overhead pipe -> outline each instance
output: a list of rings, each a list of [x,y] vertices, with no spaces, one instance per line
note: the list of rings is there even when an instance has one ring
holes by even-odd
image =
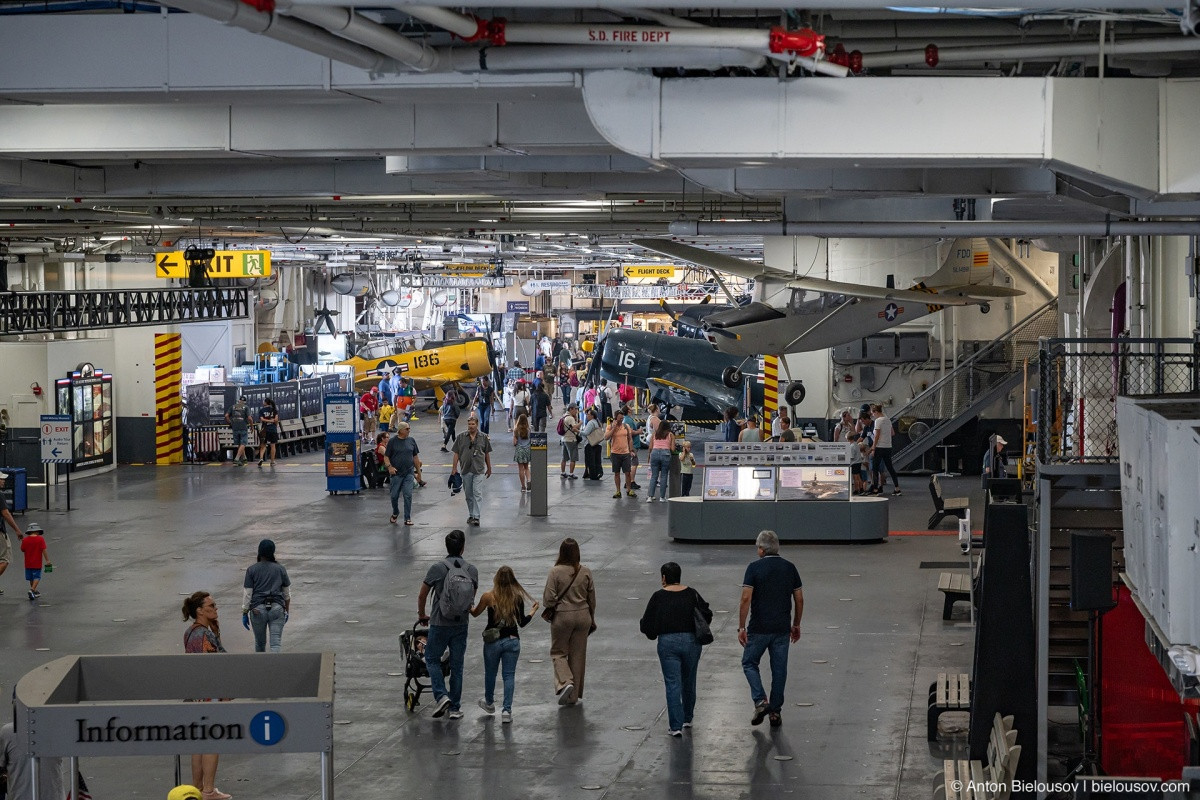
[[[925,64],[929,60],[931,47],[935,64],[989,61],[1011,61],[1044,58],[1054,59],[1075,56],[1091,56],[1100,54],[1099,42],[1061,41],[991,47],[967,47],[939,48],[934,45],[918,50],[863,55],[863,66],[867,69]],[[1105,56],[1196,52],[1200,49],[1200,37],[1156,38],[1106,42],[1102,48]]]
[[[442,51],[441,67],[450,72],[485,72],[542,70],[683,68],[700,69],[715,69],[730,67],[760,68],[765,62],[764,56],[746,51],[726,48],[586,48],[575,46],[531,46],[516,45],[507,47],[471,48],[449,48]]]
[[[167,0],[167,4],[174,8],[210,18],[229,26],[239,28],[283,42],[336,61],[369,70],[378,70],[386,66],[387,60],[381,53],[354,43],[305,22],[260,11],[237,0]]]
[[[289,0],[275,0],[275,7],[277,11],[318,26],[337,36],[367,47],[422,73],[433,70],[438,66],[439,56],[435,49],[413,40],[346,7],[314,7],[296,6]]]
[[[1127,220],[1043,222],[1033,221],[964,221],[818,222],[711,222],[680,220],[669,224],[670,235],[681,237],[731,235],[760,236],[812,236],[836,238],[1015,237],[1067,236],[1100,237],[1129,235],[1140,236],[1190,236],[1200,234],[1200,220],[1149,221]]]
[[[568,9],[589,9],[610,10],[611,0],[505,0],[503,8]],[[1162,0],[1087,0],[1086,9],[1147,10],[1161,12],[1163,5]],[[762,0],[690,0],[685,6],[690,9],[735,10],[760,11],[763,7]],[[823,0],[821,9],[838,10],[854,9],[878,12],[879,6],[877,0]],[[404,0],[390,0],[387,5],[402,11],[411,5],[435,6],[449,8],[461,8],[461,0],[423,0],[419,3],[409,3]],[[1060,11],[1063,7],[1061,0],[1029,0],[1020,4],[1022,11]],[[970,8],[980,10],[1012,11],[1012,0],[973,0]],[[680,9],[679,0],[639,0],[638,6],[659,9]],[[297,5],[318,6],[337,6],[345,0],[295,0]]]

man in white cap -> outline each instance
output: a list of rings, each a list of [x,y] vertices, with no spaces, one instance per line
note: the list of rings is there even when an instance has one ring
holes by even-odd
[[[1007,441],[998,434],[993,434],[989,439],[989,446],[983,460],[982,483],[986,490],[988,480],[992,478],[1007,478],[1007,457],[1002,448],[1007,445]]]

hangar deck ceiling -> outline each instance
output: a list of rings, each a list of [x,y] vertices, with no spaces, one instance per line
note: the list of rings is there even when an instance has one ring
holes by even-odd
[[[890,235],[930,235],[913,222],[1036,221],[1068,236],[1095,230],[1094,223],[1157,221],[1169,232],[1200,233],[1200,58],[1194,5],[1164,9],[1139,0],[1095,0],[1067,12],[1042,0],[1024,8],[890,9],[850,0],[807,11],[714,0],[677,8],[658,0],[633,8],[589,0],[520,0],[500,8],[405,4],[352,9],[322,0],[176,0],[172,9],[146,2],[0,2],[0,222],[9,251],[51,246],[96,250],[210,237],[316,249],[453,247],[550,266],[572,260],[644,259],[629,238],[688,231],[741,254],[759,251],[761,234],[803,223],[893,222]]]

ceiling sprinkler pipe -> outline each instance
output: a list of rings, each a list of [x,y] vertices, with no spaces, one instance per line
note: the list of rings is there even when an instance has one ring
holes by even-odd
[[[170,0],[169,5],[174,8],[207,17],[232,27],[236,27],[301,48],[327,58],[364,69],[377,69],[385,60],[382,55],[303,22],[276,16],[258,11],[236,0]]]
[[[1030,44],[1005,45],[994,47],[937,48],[937,62],[941,64],[987,61],[1012,61],[1038,58],[1055,59],[1066,57],[1099,55],[1101,45],[1096,41],[1064,41]],[[1119,41],[1104,44],[1103,51],[1106,56],[1192,52],[1200,50],[1200,38],[1171,37]],[[926,63],[927,49],[891,53],[863,54],[864,68],[898,67]]]
[[[421,72],[436,69],[439,56],[435,50],[412,40],[347,8],[299,7],[286,0],[277,0],[277,8],[288,15],[319,26],[336,35],[369,48]]]
[[[1188,236],[1200,234],[1200,221],[1188,220],[1158,221],[1123,220],[1043,222],[1016,220],[1012,221],[844,222],[722,222],[676,221],[669,224],[669,234],[683,237],[733,235],[760,236],[812,236],[830,238],[1008,237],[1077,236],[1097,237],[1120,236]]]
[[[462,14],[449,9],[433,6],[412,5],[404,7],[403,11],[412,17],[437,26],[454,34],[467,41],[474,41],[483,37],[486,26],[486,22],[475,17]]]
[[[595,46],[676,46],[733,48],[765,53],[797,52],[800,56],[810,56],[821,50],[817,41],[824,39],[815,34],[809,36],[800,31],[719,28],[665,27],[598,23],[592,25],[517,23],[507,23],[506,36],[508,42],[547,44],[573,44]]]

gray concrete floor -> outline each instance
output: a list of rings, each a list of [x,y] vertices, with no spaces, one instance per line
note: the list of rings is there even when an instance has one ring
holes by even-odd
[[[740,580],[754,546],[675,544],[665,537],[667,506],[611,497],[611,482],[563,481],[551,466],[548,519],[527,517],[502,419],[497,432],[496,473],[487,484],[482,528],[470,528],[466,556],[478,566],[485,586],[499,566],[507,563],[537,597],[562,537],[577,537],[599,588],[598,630],[590,644],[586,699],[580,707],[560,709],[554,702],[547,626],[538,619],[524,632],[512,726],[486,716],[474,705],[482,695],[481,622],[472,626],[464,694],[465,719],[454,722],[431,719],[428,700],[414,715],[404,711],[397,635],[415,620],[418,587],[428,564],[444,555],[443,535],[465,524],[465,503],[444,487],[450,459],[439,452],[436,422],[425,418],[413,427],[426,456],[428,487],[415,495],[415,528],[389,525],[386,490],[336,497],[326,494],[318,455],[281,460],[275,469],[231,466],[123,467],[112,473],[74,481],[71,513],[31,511],[19,521],[43,523],[56,569],[44,582],[41,601],[27,601],[19,561],[0,580],[0,684],[6,696],[18,678],[41,663],[67,654],[177,653],[182,651],[181,597],[200,588],[214,593],[221,610],[224,644],[232,652],[252,652],[252,636],[239,626],[240,582],[261,538],[273,538],[294,582],[293,612],[284,634],[284,650],[336,652],[336,792],[340,798],[763,798],[789,795],[823,799],[928,797],[937,761],[925,739],[926,691],[938,671],[970,668],[974,630],[961,618],[943,623],[936,568],[921,562],[962,562],[954,536],[897,535],[881,545],[785,545],[805,581],[804,636],[792,650],[783,728],[750,727],[751,707],[735,635]],[[680,741],[667,736],[662,683],[653,644],[639,633],[637,624],[648,598],[658,587],[658,566],[669,559],[681,563],[685,582],[699,589],[716,611],[715,639],[702,658],[696,727]],[[216,784],[239,799],[319,796],[317,756],[223,757]],[[96,798],[162,798],[172,784],[172,760],[161,759],[85,759],[82,767]],[[921,531],[932,506],[923,478],[907,478],[904,496],[890,501],[892,531]],[[979,500],[978,479],[947,480],[946,492]]]

